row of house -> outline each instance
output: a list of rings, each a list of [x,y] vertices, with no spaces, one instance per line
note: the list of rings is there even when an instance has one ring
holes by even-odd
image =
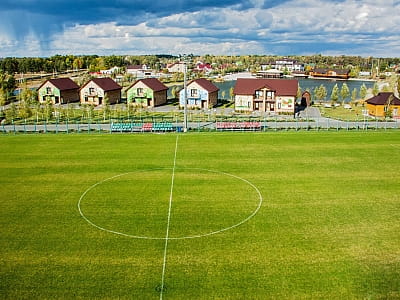
[[[239,78],[234,88],[235,102],[235,109],[238,111],[248,112],[257,111],[267,112],[286,113],[294,112],[296,98],[298,87],[298,81],[290,79],[281,80],[273,79],[251,79]],[[75,82],[68,78],[59,78],[57,79],[50,79],[45,82],[38,88],[39,102],[43,103],[48,102],[55,104],[62,104],[74,102],[79,102],[83,104],[100,105],[104,104],[107,97],[109,104],[114,104],[120,102],[122,87],[110,78],[95,78],[89,81],[80,88]],[[135,81],[126,91],[127,102],[136,104],[145,107],[153,107],[162,105],[167,103],[167,95],[168,87],[155,78],[146,78]],[[185,98],[186,96],[188,108],[193,108],[208,109],[217,105],[219,88],[210,81],[203,78],[190,81],[187,85],[186,94],[183,88],[179,93],[179,104],[182,108],[185,104]]]
[[[89,81],[80,88],[71,78],[65,78],[49,79],[39,86],[38,91],[38,99],[40,103],[44,103],[49,102],[55,104],[64,104],[76,102],[80,102],[81,104],[100,105],[104,104],[106,98],[108,104],[114,104],[120,102],[122,87],[110,78],[106,77],[104,78],[95,78]],[[168,87],[156,78],[145,78],[136,81],[126,89],[127,102],[139,105],[143,107],[156,107],[167,103],[167,95]],[[218,94],[219,88],[209,81],[203,78],[188,82],[186,97],[188,107],[195,108],[203,108],[207,109],[216,105],[218,101]],[[180,105],[184,107],[184,91],[180,90]]]
[[[297,79],[238,78],[233,90],[235,110],[239,112],[262,112],[280,114],[294,114],[299,86]],[[69,78],[59,78],[57,79],[50,79],[43,83],[38,89],[39,102],[44,103],[49,101],[54,104],[63,104],[73,102],[79,102],[83,104],[100,105],[104,104],[107,98],[110,105],[120,102],[122,87],[110,78],[95,78],[84,84],[81,88]],[[144,78],[136,81],[126,89],[127,102],[139,105],[143,107],[156,107],[167,103],[167,97],[168,87],[155,78]],[[219,88],[207,79],[201,78],[190,81],[187,85],[186,92],[183,88],[179,93],[179,104],[181,108],[185,105],[185,99],[188,108],[209,109],[217,105]],[[389,110],[394,118],[400,117],[400,100],[391,93],[380,93],[376,96],[371,98],[366,101],[368,113],[373,116],[382,117],[387,115]],[[310,105],[310,96],[308,92],[303,92],[304,105]]]

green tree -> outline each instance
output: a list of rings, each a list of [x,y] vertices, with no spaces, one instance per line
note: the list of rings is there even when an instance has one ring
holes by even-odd
[[[366,98],[367,92],[367,86],[366,88],[365,84],[361,84],[363,85],[360,88],[360,92],[359,94],[361,99],[364,100]]]
[[[356,88],[354,88],[351,94],[351,99],[352,103],[356,103],[357,95],[358,93]]]
[[[7,98],[5,93],[2,88],[1,90],[0,88],[0,106],[4,106],[6,104]]]
[[[54,108],[50,100],[46,101],[44,108],[44,111],[45,117],[47,121],[52,118],[54,110]]]
[[[302,97],[302,89],[299,84],[297,91],[296,96],[297,100],[298,99]]]
[[[173,99],[176,99],[178,95],[178,88],[177,86],[173,86],[171,90],[171,94]]]
[[[16,82],[14,76],[12,75],[7,74],[0,71],[0,90],[2,90],[6,97],[6,101],[7,100],[9,95],[15,90],[16,86]]]
[[[38,95],[36,91],[26,87],[24,88],[23,88],[20,94],[20,99],[21,101],[25,101],[28,105],[35,104],[38,100]]]
[[[226,93],[226,92],[224,89],[221,93],[222,100],[223,99],[225,99]]]
[[[319,87],[315,87],[313,91],[314,98],[317,100],[321,100],[319,99],[318,90],[319,92]]]
[[[111,110],[110,109],[109,99],[108,95],[106,95],[103,100],[103,119],[105,122],[107,118],[108,119],[110,115]]]
[[[397,84],[397,96],[400,97],[400,77],[398,77]]]
[[[32,115],[32,111],[30,107],[28,102],[24,101],[21,101],[19,105],[18,117],[20,117],[22,119],[26,119],[31,117]]]
[[[15,119],[17,116],[17,108],[15,104],[16,103],[11,103],[10,107],[6,110],[6,117],[7,121],[11,121]]]
[[[392,110],[391,108],[392,102],[394,99],[394,97],[392,93],[389,97],[387,102],[384,108],[384,114],[385,118],[392,118]]]
[[[347,84],[345,83],[343,83],[340,93],[341,97],[343,101],[349,97],[350,95],[350,91]]]
[[[325,87],[322,83],[319,87],[314,90],[315,96],[315,98],[319,100],[323,100],[326,99],[327,93],[326,87]]]
[[[374,96],[378,95],[379,91],[379,87],[377,82],[375,82],[372,89],[372,92]]]
[[[336,83],[332,90],[331,95],[331,101],[333,104],[337,103],[337,102],[339,98],[339,89],[337,84]]]
[[[232,101],[234,97],[234,88],[232,87],[229,89],[229,93],[231,100]]]

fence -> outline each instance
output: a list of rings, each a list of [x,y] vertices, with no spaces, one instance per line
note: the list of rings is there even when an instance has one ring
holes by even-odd
[[[191,131],[289,131],[308,131],[371,130],[398,130],[400,127],[400,121],[372,121],[368,120],[360,121],[342,121],[322,118],[311,120],[281,120],[247,121],[241,120],[213,121],[207,122],[201,121],[188,123],[188,130]],[[71,122],[67,121],[47,123],[46,121],[29,123],[25,122],[11,122],[11,124],[6,124],[2,123],[0,129],[4,133],[103,133],[138,133],[153,132],[157,133],[168,132],[181,132],[183,128],[183,122],[144,122],[120,120],[111,120],[107,123],[91,122],[81,123],[77,121]]]

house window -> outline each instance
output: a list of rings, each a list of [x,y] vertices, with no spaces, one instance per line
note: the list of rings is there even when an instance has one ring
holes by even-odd
[[[84,101],[87,102],[88,102],[88,98],[89,97],[85,96]]]
[[[95,89],[93,88],[89,88],[89,94],[94,94],[95,93]]]
[[[138,96],[142,96],[143,94],[143,88],[137,88],[137,94]]]
[[[263,91],[259,90],[255,92],[255,98],[258,99],[263,97]]]
[[[191,97],[196,97],[198,93],[197,89],[191,89],[190,92]]]
[[[46,94],[52,94],[52,92],[51,87],[46,87]]]

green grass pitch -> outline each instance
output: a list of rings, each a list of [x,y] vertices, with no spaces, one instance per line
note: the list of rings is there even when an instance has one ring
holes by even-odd
[[[273,132],[268,133],[193,133],[177,135],[173,134],[113,135],[80,134],[46,135],[0,135],[0,299],[159,299],[161,294],[164,299],[400,299],[400,132]],[[168,244],[164,252],[170,199],[171,203]],[[164,253],[166,258],[164,278],[165,288],[160,292]]]

